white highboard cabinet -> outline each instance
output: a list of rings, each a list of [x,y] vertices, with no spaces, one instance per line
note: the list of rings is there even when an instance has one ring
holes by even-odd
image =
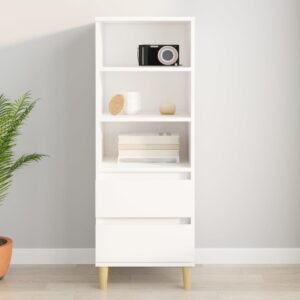
[[[121,266],[128,267],[133,266],[182,267],[184,288],[189,289],[191,285],[191,268],[194,264],[194,238],[195,234],[194,201],[195,179],[195,142],[194,49],[194,17],[98,17],[95,24],[95,86],[96,90],[95,99],[96,168],[95,185],[96,266],[99,270],[100,287],[105,289],[107,285],[109,267]],[[118,133],[172,132],[180,135],[180,163],[176,164],[123,164],[117,162]],[[180,44],[180,66],[138,66],[137,50],[138,44]],[[114,95],[123,91],[140,91],[142,98],[142,111],[136,115],[110,115],[108,111],[108,101]],[[176,104],[176,114],[171,116],[161,115],[159,111],[159,104],[168,101]]]

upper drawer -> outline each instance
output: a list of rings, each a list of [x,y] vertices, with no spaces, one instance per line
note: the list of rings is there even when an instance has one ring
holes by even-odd
[[[180,217],[191,217],[194,213],[194,199],[193,182],[189,180],[165,180],[161,181],[151,180],[114,180],[100,179],[96,181],[96,218],[107,217]]]

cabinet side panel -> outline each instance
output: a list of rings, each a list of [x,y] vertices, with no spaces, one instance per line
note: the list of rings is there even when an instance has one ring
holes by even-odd
[[[96,21],[95,28],[95,48],[96,46],[95,53],[95,128],[96,137],[95,135],[96,142],[95,140],[96,152],[95,150],[96,155],[95,159],[96,163],[96,175],[99,170],[99,163],[103,156],[102,133],[102,127],[100,121],[100,117],[102,113],[103,92],[102,77],[100,70],[102,66],[103,62],[103,54],[102,31],[102,24]]]

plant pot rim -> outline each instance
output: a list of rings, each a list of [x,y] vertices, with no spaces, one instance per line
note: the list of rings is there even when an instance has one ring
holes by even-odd
[[[5,241],[7,242],[2,245],[0,245],[0,249],[1,247],[5,247],[13,243],[12,239],[8,237],[0,236],[0,240],[7,240]]]

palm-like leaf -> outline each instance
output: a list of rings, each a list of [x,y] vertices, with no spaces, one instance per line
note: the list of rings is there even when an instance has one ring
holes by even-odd
[[[47,155],[42,154],[35,153],[31,154],[23,155],[21,157],[16,160],[10,168],[10,171],[13,172],[25,165],[29,164],[31,162],[37,162],[41,160],[42,158],[46,156]]]
[[[19,134],[19,131],[37,102],[33,101],[29,92],[27,92],[18,99],[12,102],[3,96],[5,95],[0,95],[0,203],[3,201],[7,193],[8,188],[11,183],[13,173],[22,166],[34,161],[38,161],[46,155],[36,153],[23,155],[14,162],[13,149],[16,143],[16,138]]]

